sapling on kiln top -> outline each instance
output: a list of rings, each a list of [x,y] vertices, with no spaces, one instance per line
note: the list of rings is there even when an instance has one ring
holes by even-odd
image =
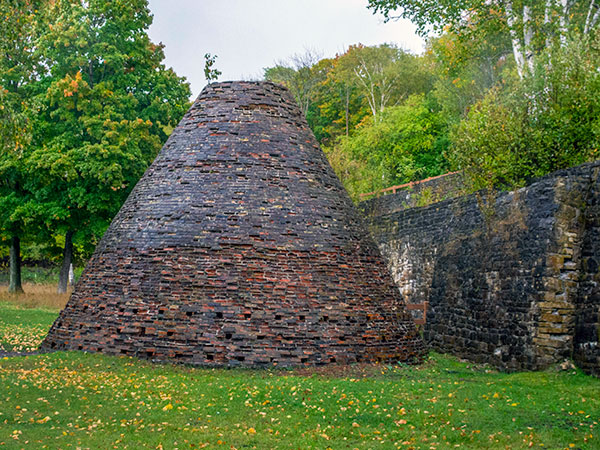
[[[69,301],[42,344],[42,349],[76,349],[203,365],[283,366],[381,360],[418,361],[425,349],[412,320],[376,246],[310,130],[296,103],[285,88],[268,82],[226,82],[206,86],[128,198],[97,247]]]

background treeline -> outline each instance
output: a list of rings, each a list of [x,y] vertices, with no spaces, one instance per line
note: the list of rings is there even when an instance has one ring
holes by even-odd
[[[336,172],[353,198],[357,198],[358,194],[398,183],[440,174],[448,170],[448,162],[445,155],[448,145],[448,125],[432,93],[436,82],[435,69],[430,55],[414,56],[390,44],[371,47],[358,44],[350,47],[345,53],[332,58],[319,59],[310,52],[298,55],[265,70],[265,79],[285,84],[296,98],[310,125]]]
[[[323,59],[307,52],[265,69],[264,78],[285,84],[291,90],[340,178],[354,199],[361,193],[462,169],[471,189],[515,187],[548,172],[597,158],[600,138],[600,1],[596,0],[369,0],[369,6],[389,19],[399,16],[411,19],[428,39],[426,51],[418,57],[390,44],[375,46],[352,45],[342,54]],[[65,290],[70,261],[86,260],[117,210],[189,106],[190,90],[185,80],[163,65],[163,48],[151,42],[146,32],[152,20],[146,0],[1,0],[0,5],[0,243],[0,262],[10,266],[10,291],[19,292],[21,257],[61,265],[59,290]],[[207,55],[207,80],[217,77],[212,55]]]
[[[163,47],[151,42],[146,33],[152,19],[146,0],[1,0],[0,5],[0,239],[2,243],[0,258],[10,265],[10,292],[22,291],[20,270],[22,255],[34,260],[53,261],[61,265],[59,291],[66,290],[69,267],[73,259],[86,259],[134,185],[154,158],[169,134],[189,106],[190,89],[185,80],[163,65]]]
[[[546,173],[597,158],[600,134],[600,38],[597,30],[600,19],[600,2],[592,0],[485,1],[369,0],[370,7],[387,18],[404,17],[413,21],[423,36],[428,36],[426,51],[418,57],[392,45],[368,46],[356,45],[334,58],[319,59],[309,52],[291,58],[265,70],[265,79],[283,83],[291,89],[334,168],[353,198],[358,201],[358,194],[455,170],[464,170],[469,189],[516,187]]]

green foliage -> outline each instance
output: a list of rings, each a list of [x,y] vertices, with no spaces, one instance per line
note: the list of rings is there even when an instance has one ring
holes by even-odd
[[[452,160],[456,168],[466,172],[473,185],[474,190],[499,186],[507,187],[516,184],[517,180],[514,176],[515,159],[521,156],[521,138],[523,134],[523,117],[510,107],[500,102],[500,97],[497,90],[493,90],[480,102],[473,107],[465,120],[461,124],[453,136]]]
[[[22,237],[25,233],[28,216],[29,193],[25,190],[25,182],[28,171],[25,162],[29,149],[31,134],[31,86],[35,79],[39,63],[34,51],[33,43],[39,30],[40,15],[37,10],[44,2],[29,0],[8,0],[0,2],[0,237],[5,241],[13,236]]]
[[[418,31],[421,35],[425,35],[430,31],[441,31],[447,26],[451,24],[458,24],[464,16],[464,13],[469,10],[484,6],[484,3],[476,0],[368,0],[369,6],[373,11],[382,13],[387,20],[399,17],[408,19],[416,25]]]
[[[466,33],[475,31],[481,33],[502,31],[508,33],[507,15],[512,14],[516,21],[514,29],[523,33],[524,26],[530,26],[533,34],[532,46],[537,49],[545,47],[545,40],[560,37],[559,27],[561,22],[574,30],[584,31],[590,9],[592,18],[597,8],[593,1],[536,1],[516,0],[509,2],[493,2],[477,0],[368,0],[368,6],[375,13],[382,13],[386,20],[401,18],[408,19],[416,25],[418,33],[425,36],[432,32],[439,33],[447,31]],[[529,7],[529,22],[525,24],[524,7]],[[597,26],[598,22],[587,25]],[[479,38],[486,38],[481,34]]]
[[[282,61],[273,67],[264,69],[264,79],[270,81],[281,84],[288,88],[294,97],[304,115],[308,117],[309,111],[314,103],[314,97],[319,85],[325,79],[327,70],[327,62],[319,64],[318,56],[307,50],[304,54],[296,54],[291,57],[289,61]]]
[[[459,35],[448,32],[437,38],[429,40],[427,54],[431,62],[436,77],[432,94],[442,113],[451,124],[457,124],[466,114],[472,105],[483,98],[492,87],[503,81],[505,73],[513,68],[512,59],[506,59],[510,52],[510,44],[504,35],[500,33],[482,38],[472,33]]]
[[[334,169],[353,198],[357,199],[359,193],[376,190],[390,186],[441,174],[446,168],[444,152],[448,144],[445,123],[440,116],[432,111],[423,96],[411,96],[402,105],[388,108],[381,114],[378,120],[370,117],[360,126],[352,136],[342,137],[333,149],[327,151]]]
[[[51,241],[49,235],[74,230],[76,241],[86,242],[90,251],[134,185],[154,158],[167,136],[168,129],[176,124],[187,108],[190,92],[187,83],[161,64],[164,58],[162,46],[153,44],[149,39],[146,31],[152,21],[146,0],[123,1],[91,0],[87,2],[58,0],[52,4],[49,15],[55,19],[40,37],[38,51],[49,70],[38,83],[39,109],[35,124],[34,147],[26,162],[29,172],[26,186],[36,197],[31,213],[46,233],[45,240]]]
[[[313,54],[292,57],[292,62],[265,69],[265,78],[283,84],[288,87],[298,102],[319,142],[323,145],[334,168],[354,198],[365,189],[384,187],[398,180],[411,180],[430,173],[438,175],[443,165],[441,153],[446,144],[439,136],[445,128],[438,116],[428,115],[424,98],[407,100],[409,96],[429,92],[433,83],[433,76],[427,58],[417,57],[388,44],[370,47],[358,44],[332,59],[323,59],[317,62]],[[430,131],[437,137],[425,136]]]
[[[213,66],[215,65],[217,56],[215,55],[211,55],[209,52],[204,55],[205,62],[204,71],[205,78],[209,84],[210,83],[217,80],[222,73],[222,72],[218,70]]]
[[[406,99],[409,95],[427,92],[429,89],[430,79],[419,58],[403,51],[394,45],[384,44],[377,46],[365,46],[360,45],[350,46],[347,52],[337,59],[334,72],[335,79],[356,89],[365,99],[371,110],[372,115],[377,119],[377,115],[383,112],[386,107],[395,105]]]
[[[7,153],[16,152],[22,149],[27,142],[28,134],[28,126],[25,114],[25,105],[22,104],[18,94],[10,91],[0,86],[0,146],[2,149],[4,159],[8,156]],[[8,161],[4,160],[5,164]]]
[[[484,366],[462,363],[451,357],[434,354],[421,366],[383,365],[312,368],[299,370],[266,370],[189,368],[171,365],[156,365],[135,359],[77,352],[57,352],[49,354],[0,360],[0,413],[6,422],[0,422],[0,441],[35,446],[98,448],[126,447],[137,448],[218,448],[371,448],[478,448],[495,449],[518,448],[598,448],[597,418],[600,414],[599,380],[575,370],[501,374]],[[22,346],[28,348],[41,340],[56,315],[40,309],[24,310],[0,301],[0,344],[10,348]]]
[[[306,112],[306,118],[318,141],[323,145],[328,145],[341,135],[347,135],[354,130],[363,118],[369,114],[367,106],[363,96],[359,93],[357,89],[338,78],[336,71],[340,58],[339,54],[335,59],[322,59],[311,68],[318,81],[311,95],[311,101]]]
[[[84,2],[68,0],[7,0],[0,3],[0,84],[0,238],[8,243],[14,236],[24,241],[24,255],[49,260],[60,254],[66,230],[75,230],[77,256],[87,257],[126,196],[151,161],[173,127],[188,108],[189,86],[162,63],[164,56],[162,46],[153,44],[146,33],[152,19],[145,0],[123,1],[93,0]]]
[[[427,30],[442,31],[449,31],[463,37],[475,37],[478,42],[485,42],[491,36],[495,37],[502,36],[504,40],[509,40],[519,76],[534,75],[539,55],[555,46],[564,46],[570,33],[576,32],[586,36],[598,27],[600,20],[596,0],[569,1],[540,1],[534,2],[523,0],[493,2],[470,0],[451,1],[411,0],[369,0],[369,5],[374,11],[383,13],[386,19],[394,18],[393,14],[397,10],[401,17],[407,18],[416,23],[421,34],[426,34]]]
[[[319,82],[312,97],[312,102],[308,109],[306,116],[309,125],[322,145],[330,145],[338,136],[348,135],[354,131],[358,125],[370,112],[364,95],[351,83],[340,75],[340,67],[345,57],[344,53],[333,59],[324,59],[315,64],[314,69],[319,75]]]
[[[453,137],[454,144],[452,158],[457,168],[464,169],[472,180],[474,189],[489,187],[512,187],[522,185],[532,179],[556,170],[568,167],[598,158],[600,141],[600,74],[597,69],[600,65],[600,40],[574,39],[567,46],[555,48],[545,54],[535,75],[521,81],[515,77],[504,85],[493,90],[481,101],[472,107],[466,119],[460,124]]]
[[[59,276],[59,270],[55,267],[36,267],[24,266],[22,269],[22,277],[23,283],[28,283],[40,285],[55,284],[58,282]],[[9,278],[8,272],[5,268],[0,266],[0,284],[8,284]],[[81,267],[74,269],[75,280],[77,280],[81,274],[83,269]]]
[[[413,94],[425,93],[431,89],[432,76],[423,59],[405,52],[393,45],[365,46],[360,44],[351,46],[345,53],[338,55],[333,59],[318,59],[315,55],[309,52],[303,55],[294,55],[289,62],[283,62],[264,70],[265,79],[286,85],[295,98],[320,143],[328,145],[341,135],[349,136],[369,113],[376,117],[387,107],[397,105]]]
[[[423,207],[431,204],[436,202],[440,200],[437,195],[434,194],[431,188],[426,188],[415,194],[415,207]]]

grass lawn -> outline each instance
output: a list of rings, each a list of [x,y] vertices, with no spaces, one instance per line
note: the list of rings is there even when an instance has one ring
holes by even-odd
[[[0,448],[98,449],[123,448],[197,449],[202,448],[244,449],[350,449],[535,448],[600,449],[600,440],[597,435],[600,416],[600,380],[584,375],[577,370],[506,374],[460,362],[451,357],[433,354],[425,364],[415,367],[377,365],[307,369],[288,371],[201,369],[168,365],[156,365],[133,359],[69,352],[0,359]],[[38,344],[58,313],[57,309],[19,308],[14,302],[0,301],[0,344],[5,348],[30,348]]]

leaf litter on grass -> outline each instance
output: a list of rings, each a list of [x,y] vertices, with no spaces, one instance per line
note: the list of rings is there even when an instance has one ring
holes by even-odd
[[[335,366],[291,370],[203,369],[169,365],[156,365],[135,359],[74,352],[61,352],[0,361],[0,448],[237,448],[349,449],[538,448],[600,448],[596,433],[600,411],[600,381],[576,371],[503,374],[485,367],[467,364],[450,357],[434,354],[421,366],[375,365]],[[33,310],[20,315],[23,325],[49,323]]]

